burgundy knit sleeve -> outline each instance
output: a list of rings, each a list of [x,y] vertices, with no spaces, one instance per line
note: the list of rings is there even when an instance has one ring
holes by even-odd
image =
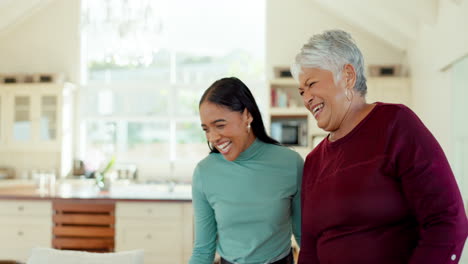
[[[403,191],[420,225],[420,240],[410,259],[410,264],[457,264],[460,257],[468,231],[468,224],[462,198],[450,166],[442,149],[434,137],[417,116],[409,109],[405,107],[396,114],[396,120],[392,129],[391,143],[393,147],[392,159],[395,171],[402,183]]]
[[[301,246],[299,254],[298,264],[319,264],[316,247],[317,243],[316,237],[309,235],[301,235]],[[311,186],[307,183],[309,175],[310,177],[309,171],[308,167],[310,163],[310,157],[307,157],[304,166],[302,181],[301,190],[301,212],[304,212],[304,206],[305,198],[304,198],[308,191],[307,188]],[[303,231],[308,229],[308,224],[304,219],[304,214],[302,214],[301,226],[301,230]],[[310,209],[305,210],[311,210]]]

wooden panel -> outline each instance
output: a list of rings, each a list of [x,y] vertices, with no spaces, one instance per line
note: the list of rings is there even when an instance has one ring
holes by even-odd
[[[53,234],[56,236],[79,237],[108,237],[113,238],[115,233],[114,228],[106,227],[93,227],[73,226],[57,226],[53,228]]]
[[[87,203],[80,201],[73,201],[71,202],[54,202],[53,207],[55,213],[53,217],[54,222],[53,235],[54,233],[53,243],[53,247],[60,249],[83,250],[106,252],[112,252],[114,248],[114,226],[115,221],[114,212],[114,203],[95,203],[89,200]]]
[[[110,239],[105,239],[101,238],[97,239],[91,238],[55,238],[53,242],[53,247],[59,249],[65,248],[82,250],[89,249],[113,249],[114,245],[114,240],[109,238]]]
[[[57,214],[53,216],[53,220],[55,224],[77,224],[86,225],[112,225],[115,223],[115,219],[113,215],[103,215],[83,214]]]
[[[75,212],[96,213],[113,213],[114,211],[115,205],[113,204],[102,204],[80,203],[62,203],[56,202],[53,204],[53,208],[55,211],[68,212]]]

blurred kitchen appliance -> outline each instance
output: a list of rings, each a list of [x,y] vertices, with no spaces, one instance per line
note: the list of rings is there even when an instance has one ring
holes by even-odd
[[[9,167],[0,167],[0,180],[3,179],[10,179],[14,178],[15,174],[15,170],[13,168]]]
[[[73,176],[80,176],[85,175],[85,169],[84,162],[81,160],[75,159],[73,162]]]
[[[271,136],[276,140],[285,145],[298,146],[307,146],[307,118],[298,117],[300,118],[276,118],[272,119],[271,126]]]
[[[117,173],[117,178],[120,179],[137,180],[138,173],[137,172],[137,166],[134,164],[128,164],[118,163],[114,165],[114,169]]]

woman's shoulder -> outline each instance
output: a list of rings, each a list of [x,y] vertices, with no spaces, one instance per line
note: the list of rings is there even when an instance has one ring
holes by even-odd
[[[404,123],[410,122],[410,123],[415,121],[418,120],[419,122],[419,118],[413,110],[409,107],[403,104],[385,103],[377,103],[377,107],[378,107],[381,113],[387,116],[386,121],[390,119],[387,117],[393,117],[389,120],[394,119],[393,120],[399,123],[403,122]]]
[[[223,156],[219,153],[210,153],[204,158],[198,162],[197,167],[198,168],[208,167],[219,162],[222,157]]]
[[[375,110],[373,114],[371,119],[375,120],[371,124],[380,123],[384,123],[388,126],[392,126],[398,124],[403,125],[409,122],[414,122],[419,119],[415,113],[407,106],[403,104],[377,102],[376,105]]]
[[[378,111],[378,112],[393,113],[395,114],[413,112],[409,107],[403,104],[391,103],[376,102],[376,107]]]

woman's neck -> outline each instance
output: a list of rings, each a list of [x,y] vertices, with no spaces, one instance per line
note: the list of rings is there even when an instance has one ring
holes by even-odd
[[[366,103],[365,99],[361,97],[357,98],[352,98],[355,100],[352,100],[348,110],[340,126],[337,130],[330,132],[330,136],[327,138],[332,142],[337,140],[345,136],[355,128],[367,115],[371,111],[375,105]]]
[[[256,139],[256,137],[253,132],[252,130],[251,130],[248,136],[248,137],[245,148],[244,150],[250,147]]]

